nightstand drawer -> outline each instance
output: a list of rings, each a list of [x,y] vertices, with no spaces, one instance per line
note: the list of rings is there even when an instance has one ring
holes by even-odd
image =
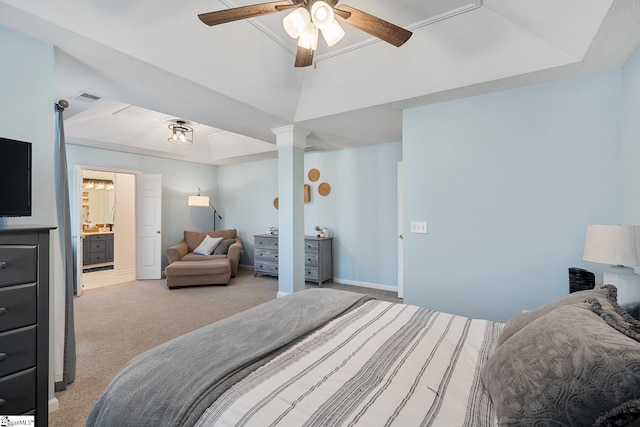
[[[0,332],[25,326],[35,324],[37,319],[36,311],[37,297],[37,291],[36,284],[22,285],[4,288],[0,288]]]
[[[37,247],[30,245],[0,245],[0,287],[10,286],[12,285],[35,282],[37,279],[36,275],[37,267]]]
[[[15,373],[26,369],[36,365],[36,325],[17,330],[0,333],[0,377]]]
[[[4,415],[20,415],[25,413],[34,409],[36,405],[36,369],[32,368],[0,379],[0,413]]]

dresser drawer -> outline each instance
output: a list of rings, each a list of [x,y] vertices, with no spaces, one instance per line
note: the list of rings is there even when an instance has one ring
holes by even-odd
[[[36,405],[36,369],[32,368],[26,371],[0,378],[0,414],[7,415],[20,415],[33,410]]]
[[[0,377],[15,373],[26,369],[36,365],[36,326],[31,326],[26,328],[0,333]]]
[[[278,239],[277,237],[255,236],[254,239],[254,248],[256,249],[260,248],[267,249],[273,249],[278,250]]]
[[[318,264],[318,254],[316,253],[305,253],[305,265],[308,266],[317,266]]]
[[[37,281],[36,273],[37,269],[37,247],[32,245],[0,245],[0,287],[9,286],[17,284],[30,283]]]
[[[305,280],[308,281],[318,282],[318,273],[319,271],[317,267],[311,267],[307,266],[306,268],[305,266]]]
[[[255,250],[254,257],[256,261],[267,262],[273,262],[277,263],[278,259],[278,251],[270,249],[260,249],[260,248]]]
[[[254,268],[254,272],[257,273],[262,273],[272,275],[278,275],[278,264],[276,263],[272,263],[255,261]]]
[[[19,285],[10,287],[0,288],[0,332],[25,326],[31,325],[36,323],[37,316],[36,311],[37,292],[36,283],[27,285]]]
[[[305,254],[314,253],[318,254],[318,242],[316,241],[305,240]]]

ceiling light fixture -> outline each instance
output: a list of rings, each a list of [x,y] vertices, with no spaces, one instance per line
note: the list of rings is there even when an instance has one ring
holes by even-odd
[[[309,11],[303,7],[298,8],[287,14],[283,20],[283,25],[288,35],[298,39],[298,46],[305,49],[317,50],[318,38],[318,29],[322,32],[323,36],[328,46],[332,46],[339,42],[344,36],[345,32],[335,19],[335,14],[333,8],[327,3],[321,0],[316,0],[311,5]]]
[[[315,64],[313,60],[317,46],[318,30],[322,31],[323,37],[329,46],[333,46],[344,37],[345,32],[335,19],[336,17],[354,27],[397,47],[402,45],[411,37],[412,32],[382,19],[344,4],[336,8],[338,0],[278,0],[270,2],[237,7],[205,13],[198,14],[198,18],[206,25],[212,26],[274,13],[288,11],[283,20],[283,25],[288,35],[298,40],[298,44],[294,67],[307,67]]]
[[[171,137],[168,138],[168,142],[178,145],[188,145],[193,143],[193,130],[191,127],[187,126],[185,121],[181,120],[176,120],[176,122],[169,125],[168,126],[172,133]]]
[[[310,22],[311,18],[308,11],[304,8],[299,8],[294,10],[283,18],[283,23],[285,30],[290,37],[294,38],[298,38],[303,32],[307,26],[307,23]]]

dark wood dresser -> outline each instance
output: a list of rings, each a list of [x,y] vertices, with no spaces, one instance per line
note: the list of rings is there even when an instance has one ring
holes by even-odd
[[[49,311],[49,232],[52,227],[32,226],[17,226],[0,225],[0,415],[36,415],[36,426],[48,426]]]

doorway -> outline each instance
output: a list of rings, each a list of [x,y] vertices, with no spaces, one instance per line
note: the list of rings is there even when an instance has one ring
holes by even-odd
[[[136,274],[135,250],[136,246],[135,200],[136,174],[108,169],[76,166],[76,189],[79,189],[77,198],[78,208],[74,211],[79,213],[74,220],[76,243],[76,251],[78,295],[84,290],[135,280]]]

